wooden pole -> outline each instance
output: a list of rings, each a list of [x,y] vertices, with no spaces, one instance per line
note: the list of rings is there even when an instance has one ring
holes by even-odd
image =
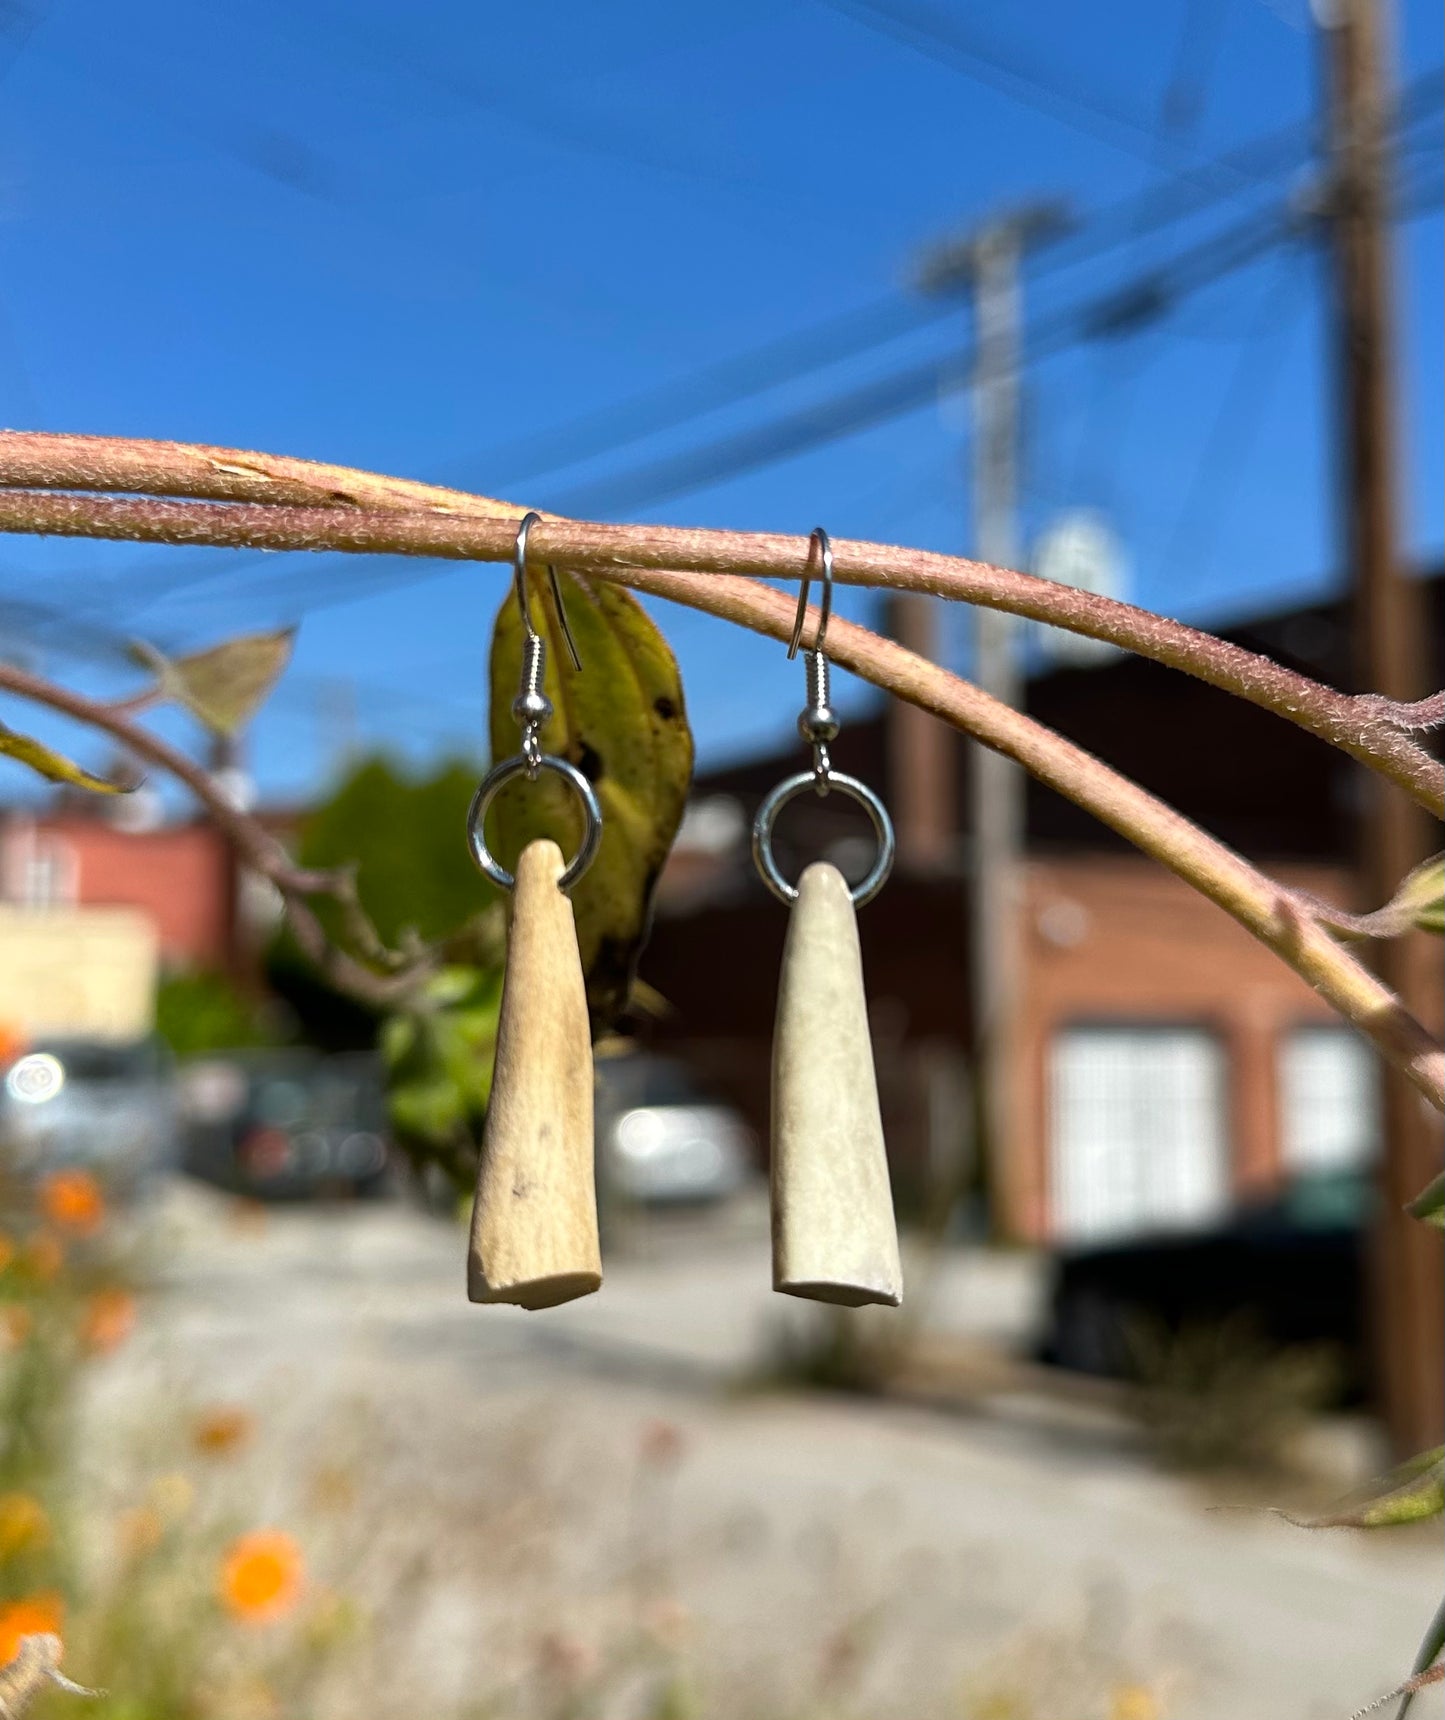
[[[1353,582],[1358,689],[1409,702],[1426,695],[1428,625],[1420,583],[1401,574],[1395,532],[1396,421],[1388,233],[1391,123],[1382,0],[1332,0],[1316,14],[1323,18],[1329,125],[1335,168],[1330,206],[1335,280],[1340,469],[1347,560]],[[1441,1168],[1440,1122],[1407,1081],[1381,1062],[1382,1210],[1374,1240],[1372,1330],[1381,1406],[1392,1443],[1401,1457],[1433,1445],[1445,1435],[1445,1265],[1440,1234],[1409,1218],[1401,1209]],[[1360,828],[1361,889],[1368,908],[1387,902],[1403,877],[1435,847],[1427,815],[1392,787],[1371,774],[1365,779]],[[1422,933],[1378,944],[1373,959],[1381,978],[1427,1025],[1438,1022],[1441,1010]]]

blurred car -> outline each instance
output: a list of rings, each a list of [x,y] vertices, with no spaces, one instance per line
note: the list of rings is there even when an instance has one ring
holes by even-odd
[[[181,1070],[180,1087],[184,1142],[183,1165],[190,1174],[233,1192],[266,1199],[299,1199],[326,1193],[377,1194],[387,1186],[389,1166],[379,1060],[367,1053],[328,1055],[308,1049],[287,1049],[229,1053],[195,1060]]]
[[[1340,1362],[1343,1395],[1356,1399],[1368,1386],[1364,1328],[1366,1228],[1373,1205],[1373,1190],[1366,1174],[1338,1174],[1301,1177],[1275,1200],[1240,1208],[1222,1223],[1202,1232],[1142,1236],[1056,1255],[1042,1359],[1076,1371],[1128,1379],[1138,1372],[1137,1336],[1146,1331],[1177,1336],[1225,1322],[1245,1322],[1253,1337],[1271,1348],[1328,1345]]]
[[[100,1178],[111,1192],[123,1198],[143,1193],[159,1173],[175,1165],[179,1154],[179,1132],[173,1064],[166,1046],[155,1037],[125,1042],[60,1037],[34,1042],[7,1067],[0,1088],[0,1158],[11,1173],[26,1179],[60,1168],[83,1168]]]
[[[682,1064],[642,1052],[598,1059],[596,1067],[596,1138],[598,1177],[604,1193],[642,1205],[699,1204],[723,1201],[743,1187],[756,1156],[752,1133],[735,1109],[705,1094]]]

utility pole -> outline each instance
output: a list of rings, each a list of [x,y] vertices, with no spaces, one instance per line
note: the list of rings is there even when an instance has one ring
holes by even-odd
[[[1335,270],[1340,472],[1347,565],[1351,571],[1357,686],[1399,701],[1426,695],[1428,625],[1419,583],[1402,575],[1395,534],[1396,419],[1388,244],[1391,110],[1383,0],[1316,0],[1316,16],[1322,27],[1333,172],[1328,204]],[[1392,1442],[1402,1457],[1438,1443],[1445,1434],[1445,1262],[1439,1233],[1406,1216],[1401,1208],[1440,1170],[1440,1121],[1400,1073],[1381,1064],[1381,1215],[1374,1238],[1372,1335],[1381,1405]],[[1391,785],[1367,772],[1360,828],[1360,882],[1366,908],[1382,905],[1433,846],[1426,813]],[[1412,1013],[1438,1025],[1440,1010],[1422,933],[1375,945],[1376,969]]]
[[[1027,247],[1057,236],[1068,224],[1061,206],[1051,202],[1015,208],[991,219],[963,238],[944,245],[926,259],[919,278],[924,291],[970,291],[974,307],[973,434],[972,482],[975,548],[980,560],[1007,568],[1018,565],[1017,510],[1022,303],[1020,266]],[[970,756],[969,803],[971,837],[970,956],[981,1153],[995,1201],[995,1222],[1007,1222],[1017,1211],[1008,1151],[1015,1135],[1011,1088],[1021,967],[1021,912],[1020,865],[1024,836],[1024,776],[1017,764],[976,743]],[[974,610],[974,680],[986,693],[1017,707],[1022,693],[1014,617],[981,607]]]

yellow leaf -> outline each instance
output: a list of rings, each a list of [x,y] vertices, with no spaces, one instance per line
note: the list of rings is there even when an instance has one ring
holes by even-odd
[[[171,659],[141,641],[132,646],[132,655],[156,673],[160,694],[190,710],[207,728],[224,735],[236,734],[256,714],[289,663],[296,629],[239,636],[202,651]]]
[[[562,641],[547,581],[530,575],[530,610],[548,645],[545,689],[555,712],[541,733],[544,750],[567,759],[592,783],[604,816],[598,857],[571,892],[595,1029],[603,1028],[623,1010],[648,923],[652,893],[681,818],[691,777],[693,749],[676,662],[666,641],[636,599],[617,586],[558,570],[566,611],[584,668],[575,671]],[[487,845],[509,871],[526,842],[545,835],[557,841],[568,858],[577,851],[583,830],[582,814],[572,791],[561,780],[547,774],[534,782],[518,778],[500,792],[488,819]],[[519,730],[511,709],[520,681],[523,631],[514,596],[509,593],[496,618],[491,651],[490,737],[495,761],[518,751]]]
[[[114,794],[130,792],[125,785],[113,783],[88,772],[65,757],[31,737],[19,734],[0,724],[0,755],[11,757],[49,780],[79,787],[96,793]]]

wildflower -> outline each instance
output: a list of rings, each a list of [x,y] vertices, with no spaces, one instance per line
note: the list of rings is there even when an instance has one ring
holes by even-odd
[[[21,1642],[25,1637],[38,1634],[63,1635],[64,1605],[62,1597],[55,1591],[41,1591],[20,1599],[0,1604],[0,1666],[8,1665],[15,1657]]]
[[[16,1258],[16,1248],[13,1239],[6,1233],[0,1231],[0,1273],[6,1271]]]
[[[134,1328],[136,1317],[136,1299],[129,1291],[116,1287],[98,1290],[87,1301],[80,1325],[80,1337],[85,1349],[103,1355],[115,1349],[128,1338]]]
[[[64,1266],[65,1256],[63,1244],[52,1232],[42,1230],[29,1239],[24,1248],[22,1263],[26,1274],[38,1283],[51,1283],[59,1274]]]
[[[26,1047],[25,1035],[16,1023],[0,1020],[0,1070],[4,1069],[21,1055]]]
[[[43,1506],[32,1495],[22,1492],[7,1492],[0,1495],[0,1562],[22,1553],[41,1550],[52,1540],[50,1520]]]
[[[254,1432],[254,1419],[242,1408],[231,1406],[217,1406],[198,1415],[192,1426],[192,1444],[200,1454],[215,1457],[229,1456],[250,1442]]]
[[[39,1199],[40,1209],[53,1224],[81,1235],[91,1235],[99,1229],[106,1215],[105,1200],[99,1185],[93,1176],[81,1169],[53,1172],[42,1182]]]
[[[1138,1685],[1123,1685],[1113,1690],[1109,1712],[1109,1720],[1162,1720],[1163,1710],[1156,1698],[1148,1688]]]
[[[118,1518],[116,1525],[116,1538],[122,1556],[129,1561],[137,1561],[151,1553],[159,1546],[164,1535],[165,1524],[159,1512],[153,1506],[143,1505],[124,1510]]]
[[[224,1606],[241,1622],[257,1624],[271,1623],[292,1611],[299,1597],[304,1579],[304,1561],[299,1547],[291,1536],[280,1530],[260,1529],[241,1536],[231,1544],[223,1556],[218,1577],[218,1590]]]
[[[33,1319],[29,1309],[17,1304],[0,1305],[0,1348],[12,1350],[21,1348],[30,1336],[33,1325]]]

